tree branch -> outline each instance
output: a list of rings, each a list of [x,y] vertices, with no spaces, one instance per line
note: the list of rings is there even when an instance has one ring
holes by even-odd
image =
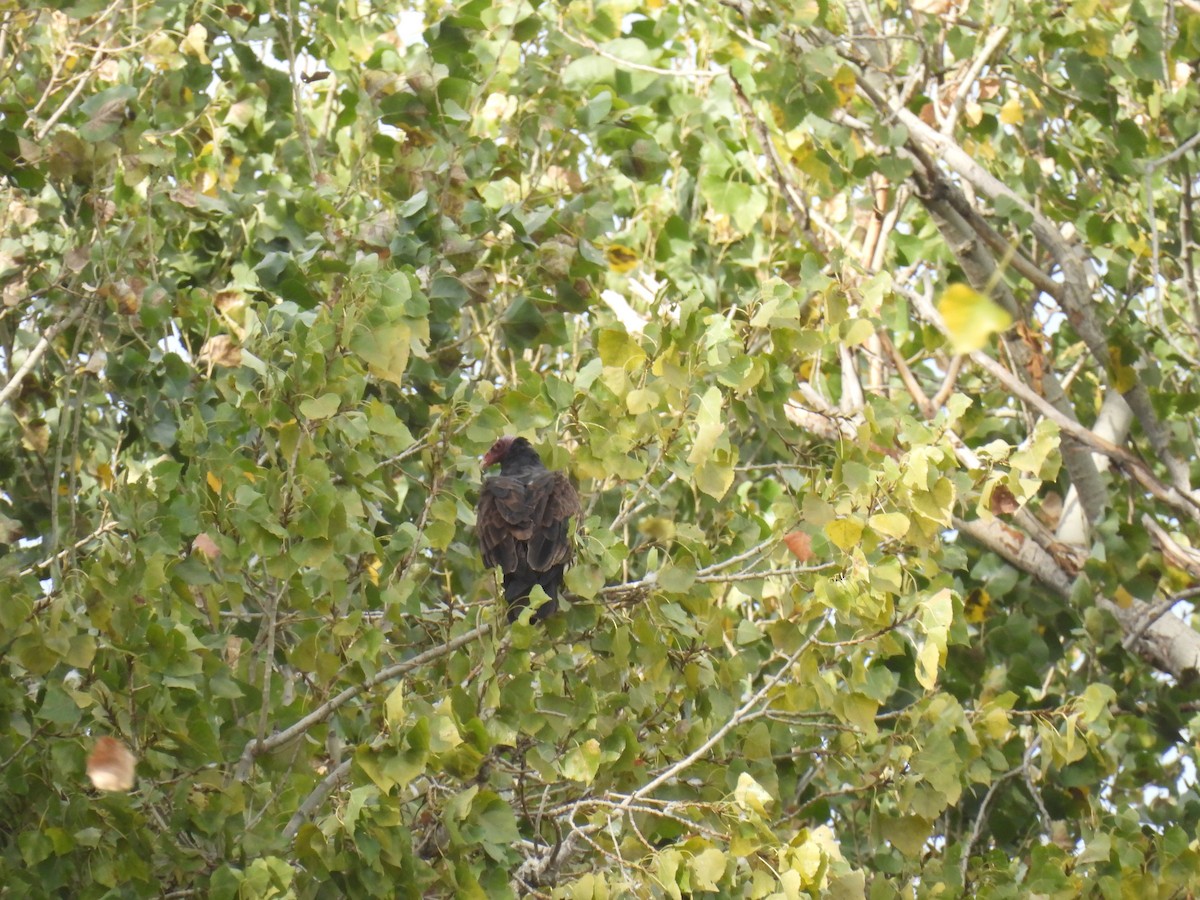
[[[980,520],[968,521],[955,517],[954,527],[981,546],[999,555],[1017,568],[1029,574],[1064,598],[1070,598],[1074,581],[1046,551],[1020,531],[997,519],[986,522]],[[1191,671],[1200,670],[1200,634],[1176,616],[1164,615],[1159,619],[1149,622],[1133,647],[1133,651],[1161,670],[1177,678],[1185,678]],[[1113,615],[1127,635],[1143,629],[1147,604],[1138,601],[1123,607],[1107,597],[1095,595],[1097,607]]]
[[[359,695],[389,680],[403,676],[472,642],[491,631],[491,623],[478,626],[438,646],[429,649],[407,660],[386,667],[367,680],[344,690],[290,726],[264,739],[255,738],[248,741],[240,760],[237,771],[238,778],[247,777],[254,759],[295,739],[326,719],[342,706]]]
[[[4,404],[12,396],[49,348],[53,340],[83,314],[89,304],[85,303],[75,308],[62,320],[47,330],[29,353],[24,361],[18,368],[9,381],[0,391],[0,405]]]

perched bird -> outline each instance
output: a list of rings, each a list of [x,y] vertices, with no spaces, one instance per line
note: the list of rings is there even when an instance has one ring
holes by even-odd
[[[522,437],[504,436],[496,440],[482,460],[482,469],[500,464],[500,475],[484,478],[477,510],[477,529],[483,561],[487,567],[501,566],[509,622],[515,621],[528,604],[529,594],[539,584],[550,599],[537,609],[533,620],[542,620],[555,611],[565,569],[573,558],[568,521],[580,513],[578,493],[564,473],[547,469],[528,440]]]

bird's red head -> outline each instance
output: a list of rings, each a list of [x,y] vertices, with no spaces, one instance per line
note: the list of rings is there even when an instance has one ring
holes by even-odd
[[[497,439],[482,459],[481,466],[484,469],[501,462],[507,455],[513,444],[516,439],[515,436],[507,435]]]

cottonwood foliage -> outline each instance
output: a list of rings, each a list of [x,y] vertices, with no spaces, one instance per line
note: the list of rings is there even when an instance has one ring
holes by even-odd
[[[1200,398],[1194,183],[1200,19],[1191,3],[895,2],[432,2],[427,5],[266,1],[82,3],[0,6],[0,881],[12,896],[410,897],[1187,896],[1198,887],[1194,729],[1200,648],[1187,601],[1200,572],[1195,413]],[[495,575],[483,570],[472,533],[479,457],[501,432],[530,435],[550,467],[569,470],[585,500],[568,608],[545,625],[506,624]],[[101,737],[122,742],[138,761],[132,791],[93,789],[86,762]]]

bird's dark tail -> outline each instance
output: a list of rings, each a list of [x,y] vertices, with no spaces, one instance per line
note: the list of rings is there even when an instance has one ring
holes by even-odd
[[[535,586],[540,585],[550,599],[538,607],[531,621],[542,621],[558,610],[557,600],[563,579],[565,566],[561,564],[540,572],[524,566],[517,570],[504,576],[504,593],[508,607],[507,616],[509,623],[514,622],[528,605],[529,594]]]

